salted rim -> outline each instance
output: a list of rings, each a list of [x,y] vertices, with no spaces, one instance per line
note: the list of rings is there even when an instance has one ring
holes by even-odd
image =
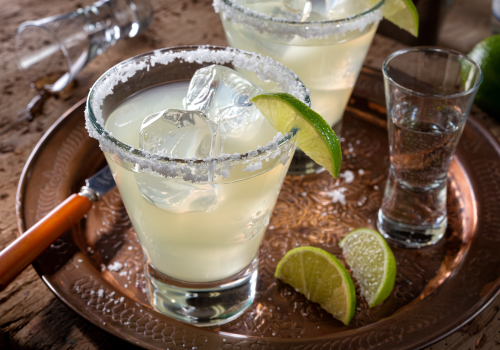
[[[345,35],[346,32],[356,30],[362,31],[365,27],[372,23],[380,21],[383,17],[381,8],[385,0],[381,0],[371,8],[358,14],[341,19],[320,21],[312,21],[304,22],[287,20],[282,18],[272,17],[240,5],[235,4],[233,0],[213,0],[213,6],[216,13],[221,13],[224,19],[232,20],[233,22],[246,24],[261,32],[266,32],[281,35],[297,35],[306,39],[311,39],[315,38],[319,39],[338,34]]]
[[[186,46],[160,49],[135,56],[116,65],[103,74],[94,84],[90,90],[85,109],[86,127],[90,136],[98,140],[101,149],[105,152],[117,155],[120,160],[133,163],[140,166],[141,171],[148,170],[164,176],[171,176],[175,173],[182,172],[184,180],[197,181],[208,181],[214,173],[227,177],[231,168],[229,162],[240,161],[247,164],[264,153],[275,150],[293,138],[299,132],[295,128],[283,136],[280,132],[265,146],[261,146],[246,153],[224,154],[218,157],[208,157],[200,160],[195,157],[182,159],[168,157],[160,153],[152,153],[136,148],[117,139],[108,131],[104,128],[105,122],[102,116],[101,108],[106,97],[112,93],[115,86],[126,81],[140,71],[147,70],[157,64],[167,65],[175,60],[190,63],[199,63],[210,62],[216,64],[226,64],[230,63],[235,67],[254,72],[258,78],[264,81],[273,81],[284,91],[296,97],[310,107],[311,103],[308,89],[304,85],[296,74],[282,64],[262,55],[236,49],[211,46]],[[197,167],[197,171],[193,174],[187,167]],[[275,158],[278,154],[273,151],[270,158]],[[247,171],[254,171],[250,164]]]

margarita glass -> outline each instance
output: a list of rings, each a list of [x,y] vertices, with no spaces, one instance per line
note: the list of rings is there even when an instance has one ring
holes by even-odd
[[[296,146],[296,128],[284,135],[278,134],[263,117],[259,125],[251,125],[229,142],[231,150],[240,152],[202,159],[174,159],[139,149],[139,130],[144,117],[168,108],[182,108],[182,99],[186,94],[189,82],[198,69],[216,64],[238,69],[261,81],[263,89],[281,89],[306,102],[309,98],[307,90],[295,74],[281,64],[258,55],[233,49],[210,47],[180,47],[160,50],[134,57],[117,65],[104,74],[92,87],[87,104],[86,116],[87,128],[91,136],[99,140],[134,228],[142,246],[146,262],[147,289],[150,302],[157,310],[180,320],[202,326],[226,323],[238,316],[252,303],[255,293],[259,247]],[[183,196],[184,207],[172,205],[172,198]]]
[[[228,42],[231,47],[259,53],[273,58],[293,70],[310,90],[312,108],[324,118],[338,134],[341,130],[343,114],[362,66],[365,57],[382,16],[381,8],[385,0],[381,0],[372,7],[362,0],[342,1],[331,11],[323,16],[310,16],[306,18],[303,13],[286,8],[285,4],[292,4],[292,1],[272,0],[268,1],[232,0],[214,0],[214,9],[219,12]],[[303,163],[304,169],[296,169],[300,172],[314,172],[318,167]]]

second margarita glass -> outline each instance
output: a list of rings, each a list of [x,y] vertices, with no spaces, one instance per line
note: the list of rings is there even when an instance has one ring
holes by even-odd
[[[296,73],[310,91],[312,106],[332,127],[339,135],[342,125],[342,118],[364,60],[382,16],[381,8],[385,0],[380,1],[373,6],[368,6],[364,1],[356,0],[340,3],[327,15],[316,18],[303,13],[307,10],[314,11],[317,1],[306,2],[303,11],[287,8],[286,4],[293,5],[293,1],[262,1],[214,0],[214,8],[220,15],[227,39],[231,47],[259,53],[279,61]],[[307,158],[292,164],[291,169],[294,173],[313,173],[320,167]]]

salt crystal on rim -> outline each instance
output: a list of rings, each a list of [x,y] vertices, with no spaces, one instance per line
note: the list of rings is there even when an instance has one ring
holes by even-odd
[[[246,167],[242,169],[244,171],[251,172],[262,169],[262,163],[261,161],[257,161],[255,162],[250,164]]]

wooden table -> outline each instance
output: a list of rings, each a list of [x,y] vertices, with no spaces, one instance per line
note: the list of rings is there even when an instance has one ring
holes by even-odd
[[[49,100],[44,109],[44,113],[31,123],[22,124],[0,137],[0,250],[15,239],[17,230],[15,214],[15,195],[18,181],[23,167],[34,146],[51,124],[69,108],[87,95],[90,87],[97,78],[109,68],[124,59],[150,50],[177,45],[200,44],[227,45],[221,24],[211,5],[212,0],[153,0],[155,17],[151,27],[144,33],[132,39],[120,41],[107,52],[90,63],[78,77],[77,86],[66,100]],[[133,346],[110,335],[81,318],[61,303],[44,284],[30,266],[19,278],[0,294],[0,349],[127,349]],[[91,4],[93,0],[54,0],[46,1],[24,0],[3,0],[0,17],[0,129],[17,119],[16,112],[24,107],[35,94],[29,87],[29,81],[17,68],[14,58],[14,34],[18,25],[24,21],[72,11]],[[489,7],[492,0],[459,0],[446,19],[440,39],[440,44],[467,52],[480,40],[489,35]],[[472,321],[461,329],[428,349],[451,349],[455,350],[480,349],[500,349],[500,297]],[[381,36],[376,35],[365,64],[379,69],[385,57],[404,46]],[[500,142],[500,124],[474,107],[471,114],[490,130]]]

